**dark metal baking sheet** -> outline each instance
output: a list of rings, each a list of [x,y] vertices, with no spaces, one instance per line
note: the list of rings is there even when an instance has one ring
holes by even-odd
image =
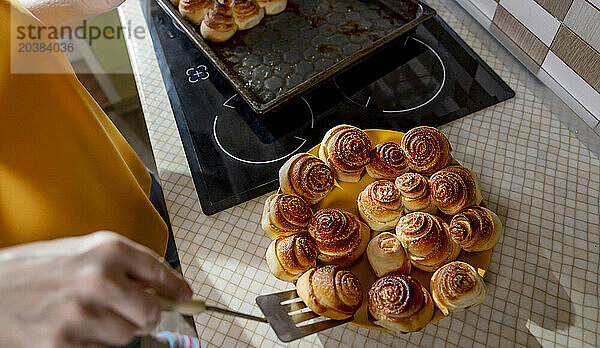
[[[169,0],[155,0],[224,76],[255,112],[264,113],[309,90],[384,47],[386,43],[392,41],[435,14],[434,10],[416,0],[288,0],[288,7],[283,13],[273,16],[266,16],[258,26],[246,31],[238,31],[232,39],[222,44],[211,43],[203,40],[198,29],[183,18]]]

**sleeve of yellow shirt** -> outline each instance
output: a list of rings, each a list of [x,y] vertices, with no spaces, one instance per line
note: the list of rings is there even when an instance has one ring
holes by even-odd
[[[14,28],[43,25],[15,0],[0,0],[0,100],[3,110],[0,114],[0,248],[26,242],[87,234],[99,230],[109,230],[119,233],[164,255],[168,234],[166,225],[148,199],[151,179],[144,165],[101,109],[76,78],[65,55],[60,52],[45,52],[36,54],[18,53],[16,47],[21,39]],[[57,72],[52,74],[16,74],[11,72],[11,62],[13,71],[22,71],[31,63],[38,69]],[[34,39],[47,44],[55,41],[47,36]]]

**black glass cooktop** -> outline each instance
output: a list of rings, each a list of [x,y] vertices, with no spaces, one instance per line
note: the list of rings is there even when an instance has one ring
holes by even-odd
[[[143,0],[144,14],[148,22],[157,57],[189,163],[204,214],[212,214],[276,189],[279,168],[291,155],[308,150],[319,142],[326,131],[336,125],[344,123],[364,128],[380,128],[404,131],[419,125],[438,126],[513,97],[515,93],[457,35],[441,18],[435,17],[394,42],[387,49],[368,59],[304,96],[289,103],[279,110],[263,115],[255,114],[210,64],[153,0]]]

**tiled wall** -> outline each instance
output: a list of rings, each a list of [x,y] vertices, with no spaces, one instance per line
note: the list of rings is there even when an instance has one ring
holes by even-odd
[[[600,135],[600,0],[458,0],[461,5],[484,25],[512,51],[519,50],[521,60],[535,73],[542,70],[553,78],[569,94],[574,97],[589,113],[580,113],[583,120]]]

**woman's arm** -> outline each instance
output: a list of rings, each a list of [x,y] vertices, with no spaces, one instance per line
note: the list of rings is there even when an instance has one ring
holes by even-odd
[[[83,22],[103,13],[110,11],[120,5],[125,0],[19,0],[21,4],[36,16],[45,26],[58,28],[63,27],[68,27],[75,28],[83,24]]]
[[[113,233],[100,232],[83,237],[65,238],[47,242],[38,242],[0,250],[0,347],[22,347],[29,346],[76,347],[92,345],[125,345],[136,335],[148,334],[159,318],[160,308],[157,293],[172,299],[188,300],[192,293],[187,283],[157,256],[148,249]]]

